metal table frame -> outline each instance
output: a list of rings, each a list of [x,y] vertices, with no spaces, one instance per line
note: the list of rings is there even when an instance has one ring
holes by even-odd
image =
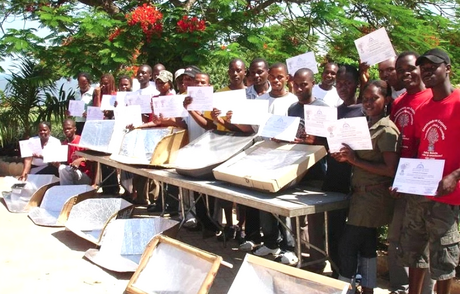
[[[313,248],[324,254],[326,259],[330,261],[332,267],[336,268],[329,258],[328,245],[328,226],[327,211],[342,209],[349,207],[349,201],[345,194],[333,192],[325,192],[308,188],[298,186],[276,193],[272,193],[253,190],[221,181],[216,181],[200,180],[180,175],[176,173],[174,169],[155,169],[126,164],[111,160],[107,154],[93,151],[78,151],[77,155],[85,157],[88,160],[104,164],[159,181],[162,185],[165,183],[177,186],[181,189],[188,189],[205,195],[209,195],[218,198],[272,213],[279,220],[279,216],[295,218],[297,224],[296,229],[296,252],[299,259],[298,268],[301,264],[301,247],[299,217],[324,211],[325,217],[325,251],[310,244]],[[184,213],[183,200],[182,194],[180,196],[180,206],[183,214]],[[285,226],[283,222],[280,223]]]

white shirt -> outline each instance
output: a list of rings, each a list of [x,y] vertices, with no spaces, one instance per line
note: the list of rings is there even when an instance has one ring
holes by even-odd
[[[93,101],[93,96],[94,88],[92,87],[90,87],[86,92],[82,93],[78,90],[75,94],[75,100],[78,101],[83,101],[85,104],[85,112],[87,108],[87,106],[91,106]],[[85,122],[87,118],[83,117],[75,117],[75,121],[78,122]]]
[[[317,84],[315,84],[313,88],[312,93],[313,97],[324,102],[330,106],[331,107],[336,107],[340,106],[343,102],[344,101],[340,98],[336,89],[334,86],[329,90],[328,91],[324,90]]]
[[[159,92],[154,85],[150,84],[149,85],[149,86],[145,88],[139,89],[135,92],[138,95],[150,95],[151,97],[156,96],[160,94]]]
[[[298,102],[298,100],[297,96],[293,94],[288,92],[288,94],[282,97],[271,97],[269,92],[255,98],[257,100],[269,100],[268,113],[276,115],[280,115],[287,116],[288,108],[293,104]]]

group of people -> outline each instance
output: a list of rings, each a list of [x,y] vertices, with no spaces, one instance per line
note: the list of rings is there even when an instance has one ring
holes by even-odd
[[[378,64],[379,80],[369,80],[368,66],[362,63],[358,69],[354,66],[329,62],[324,65],[320,83],[316,85],[313,71],[303,67],[290,76],[284,63],[275,63],[270,66],[263,58],[253,59],[248,68],[240,58],[231,60],[228,67],[229,85],[216,91],[246,90],[247,99],[268,100],[268,113],[302,118],[297,133],[290,143],[322,145],[327,148],[327,139],[305,133],[304,104],[325,107],[337,107],[338,119],[365,116],[367,119],[373,150],[354,150],[344,143],[339,152],[330,153],[308,170],[302,181],[325,190],[350,194],[350,208],[329,212],[329,255],[338,268],[332,276],[348,282],[353,281],[358,273],[362,276],[361,284],[364,293],[373,293],[377,279],[377,240],[379,227],[389,224],[388,241],[388,253],[391,293],[432,293],[435,280],[437,293],[448,293],[459,259],[458,206],[460,202],[460,153],[455,151],[455,140],[460,136],[460,120],[456,116],[460,111],[460,91],[451,85],[449,77],[451,62],[447,53],[437,48],[420,55],[414,52],[404,52]],[[286,230],[272,214],[249,207],[238,206],[238,224],[232,225],[232,204],[216,199],[214,206],[216,211],[224,209],[227,225],[221,233],[239,237],[240,250],[250,251],[259,256],[273,255],[282,263],[294,265],[300,261],[294,253],[295,237],[299,238],[319,248],[324,248],[324,217],[322,213],[310,215],[297,224],[288,219],[283,219],[288,227],[301,226],[301,236],[292,236],[295,230]],[[193,65],[177,70],[174,75],[161,64],[153,66],[141,65],[137,73],[138,94],[155,97],[186,93],[189,86],[211,86],[210,76]],[[445,160],[444,174],[435,197],[403,194],[391,187],[400,157]],[[257,133],[257,126],[233,124],[231,120],[232,112],[223,113],[218,109],[207,111],[188,110],[189,117],[165,118],[152,107],[152,113],[143,117],[143,124],[137,128],[171,126],[188,130],[188,141],[193,141],[207,130],[217,130]],[[33,168],[42,167],[41,172],[58,174],[65,183],[87,183],[93,172],[86,160],[73,155],[77,147],[70,147],[68,165],[43,165],[40,153],[26,159],[21,179],[25,180]],[[78,79],[79,89],[76,99],[85,101],[87,105],[99,106],[102,95],[116,93],[115,79],[110,73],[101,76],[99,88],[93,89],[88,74],[79,74]],[[150,179],[134,176],[134,187],[128,199],[156,211],[160,206],[158,194],[158,183]],[[85,119],[84,115],[74,120],[68,119],[62,124],[67,143],[77,144]],[[40,123],[39,134],[43,147],[61,143],[49,135],[51,127],[45,123]],[[207,220],[204,205],[196,202],[196,215],[209,230],[219,230],[214,221]],[[134,83],[129,77],[123,76],[118,79],[118,91],[131,91]],[[321,254],[303,242],[312,260],[321,259]],[[320,262],[306,268],[321,273],[326,263]],[[185,110],[193,102],[193,97],[185,97],[183,104]],[[177,187],[170,187],[168,193],[177,194]],[[113,118],[113,113],[104,113],[106,118]],[[196,221],[187,220],[188,224],[196,225]]]

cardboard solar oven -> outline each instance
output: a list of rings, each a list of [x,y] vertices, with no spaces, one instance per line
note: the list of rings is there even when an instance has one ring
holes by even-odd
[[[247,293],[249,284],[251,289],[257,289],[257,294],[279,294],[283,293],[290,294],[302,294],[306,293],[313,294],[343,294],[347,293],[349,284],[329,277],[313,273],[259,257],[250,254],[246,254],[245,258],[229,290],[228,294],[234,294]]]
[[[108,224],[101,241],[99,249],[90,249],[85,252],[85,257],[99,266],[115,272],[132,272],[136,271],[144,251],[147,245],[154,236],[162,233],[171,237],[175,237],[178,231],[179,226],[179,222],[172,220],[159,217],[151,217],[149,218],[115,219]]]
[[[241,151],[253,145],[257,136],[256,134],[247,135],[249,134],[230,132],[225,132],[213,130],[205,133],[181,149],[179,151],[174,165],[177,173],[188,176],[206,179],[213,178],[212,169]]]
[[[39,207],[32,208],[28,215],[35,224],[43,226],[60,227],[64,227],[70,213],[74,204],[78,203],[86,199],[91,198],[96,196],[96,190],[92,187],[88,185],[64,185],[62,186],[53,186],[47,190]]]
[[[125,126],[121,126],[116,120],[90,120],[86,121],[83,129],[78,147],[85,148],[91,150],[107,153],[111,154],[119,148],[122,137],[123,137]]]
[[[119,149],[111,155],[111,159],[124,163],[129,164],[151,165],[168,167],[175,159],[177,151],[182,147],[185,136],[185,130],[170,127],[166,128],[154,128],[136,129],[124,134]]]
[[[11,187],[10,191],[6,191],[3,194],[3,198],[7,207],[10,212],[27,212],[41,204],[45,192],[51,187],[59,184],[59,178],[53,175],[41,175],[29,174],[26,182],[21,182],[11,177],[6,177],[10,179]]]
[[[110,222],[116,219],[126,219],[131,217],[134,209],[134,206],[129,202],[121,198],[89,198],[73,206],[65,225],[67,230],[71,231],[77,235],[99,246],[106,228]]]
[[[326,155],[326,149],[322,146],[298,144],[279,143],[272,141],[263,141],[256,144],[215,168],[213,172],[216,179],[248,187],[271,192],[276,192],[282,189],[296,184],[306,173],[308,169]]]
[[[125,293],[130,294],[170,293],[193,294],[199,293],[203,294],[208,292],[213,282],[222,261],[221,257],[204,251],[165,236],[158,235],[149,243],[142,257],[140,265],[128,283]]]

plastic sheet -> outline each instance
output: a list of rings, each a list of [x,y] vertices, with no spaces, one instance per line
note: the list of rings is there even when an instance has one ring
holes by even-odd
[[[179,150],[174,164],[176,171],[180,174],[188,175],[196,177],[212,177],[212,169],[241,151],[252,146],[257,135],[256,134],[250,135],[240,133],[213,131],[209,131],[204,134],[193,141],[186,146]]]
[[[169,244],[160,243],[153,252],[147,264],[138,277],[133,285],[149,294],[169,294],[173,293],[190,294],[194,294],[198,293],[201,286],[212,266],[212,262],[202,259],[191,253],[181,250],[174,246]]]

